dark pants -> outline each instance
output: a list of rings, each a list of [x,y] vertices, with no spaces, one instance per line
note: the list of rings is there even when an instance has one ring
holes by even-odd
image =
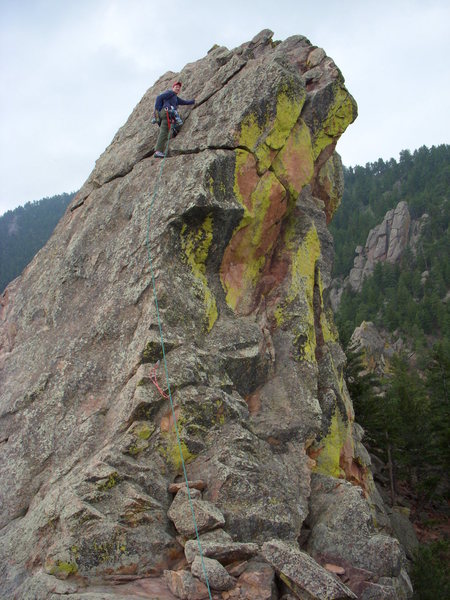
[[[155,150],[160,152],[165,153],[168,139],[169,130],[167,118],[167,113],[163,108],[159,113],[161,121],[160,129],[159,134],[157,141]]]

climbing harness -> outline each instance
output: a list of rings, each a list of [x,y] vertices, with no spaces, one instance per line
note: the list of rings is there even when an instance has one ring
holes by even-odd
[[[183,121],[177,110],[174,108],[169,109],[165,108],[166,117],[169,130],[172,130],[172,134],[171,137],[174,138],[178,134],[180,129],[183,124]],[[155,109],[152,116],[151,123],[161,126],[161,118],[158,111]]]
[[[148,260],[150,268],[153,292],[161,344],[166,381],[168,393],[166,394],[159,385],[156,378],[156,372],[159,364],[159,360],[152,375],[152,380],[163,397],[168,398],[170,402],[171,409],[177,440],[185,482],[196,535],[201,561],[203,571],[210,600],[212,599],[208,576],[206,570],[194,509],[190,491],[186,469],[184,460],[179,432],[171,391],[167,364],[164,340],[156,290],[156,285],[150,249],[150,228],[153,205],[157,194],[162,173],[171,137],[173,137],[172,132],[173,127],[169,120],[169,114],[168,119],[169,133],[163,160],[162,160],[148,212],[146,242]]]
[[[183,122],[177,110],[173,108],[170,109],[166,108],[166,115],[169,132],[172,131],[172,138],[176,137],[178,134]]]

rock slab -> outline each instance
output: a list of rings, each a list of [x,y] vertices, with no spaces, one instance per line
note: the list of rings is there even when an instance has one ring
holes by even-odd
[[[285,583],[301,598],[306,596],[312,600],[328,600],[357,599],[356,595],[348,588],[315,561],[311,556],[280,540],[271,540],[262,546],[262,555],[274,568]]]

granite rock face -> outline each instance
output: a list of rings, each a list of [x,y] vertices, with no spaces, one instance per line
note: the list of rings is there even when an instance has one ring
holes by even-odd
[[[38,585],[40,597],[51,598],[60,583],[68,598],[80,598],[91,581],[103,586],[99,592],[109,597],[107,587],[123,578],[162,577],[163,571],[182,571],[186,565],[179,536],[167,514],[173,499],[168,486],[182,481],[182,455],[190,479],[206,482],[202,497],[194,499],[198,509],[215,518],[213,527],[222,525],[235,543],[257,543],[274,538],[295,543],[310,509],[312,471],[361,485],[370,498],[370,473],[356,456],[352,405],[342,376],[344,359],[323,294],[330,282],[332,241],[326,225],[339,202],[343,176],[335,145],[356,114],[356,106],[334,61],[300,35],[276,43],[267,29],[234,51],[219,46],[178,73],[167,73],[149,89],[102,156],[45,247],[2,295],[0,310],[0,479],[2,511],[0,529],[1,595],[20,598],[22,590]],[[183,131],[172,141],[160,180],[161,162],[152,157],[158,131],[150,122],[156,95],[170,86],[174,78],[183,80],[183,96],[197,101],[185,110]],[[193,534],[184,505],[172,516],[183,535]],[[173,590],[194,587],[200,595],[205,591],[185,575],[172,579]],[[271,595],[271,570],[253,566]],[[164,340],[162,345],[152,285],[154,279]],[[252,574],[240,573],[241,589],[251,589]]]
[[[365,246],[356,248],[356,256],[354,260],[354,266],[351,270],[349,276],[349,283],[352,289],[356,291],[361,291],[363,280],[373,273],[376,264],[380,262],[387,262],[393,264],[399,261],[408,244],[411,224],[411,218],[406,201],[400,201],[396,208],[387,212],[381,224],[377,226],[369,232]]]
[[[364,363],[367,370],[375,373],[380,376],[385,376],[389,369],[390,363],[394,355],[404,350],[405,345],[401,337],[392,334],[375,326],[373,322],[369,321],[363,321],[359,327],[355,328],[350,341],[349,345],[363,351],[364,355]]]
[[[420,246],[423,230],[429,218],[427,214],[422,215],[419,219],[412,220],[409,211],[407,202],[401,200],[395,208],[388,211],[385,215],[382,222],[370,231],[364,246],[356,246],[354,264],[348,276],[332,280],[328,293],[331,306],[336,313],[339,306],[344,289],[348,287],[357,292],[361,291],[365,279],[371,276],[377,263],[386,263],[395,264],[400,262],[407,248],[416,254]],[[426,270],[422,275],[422,285],[424,285],[429,274]]]

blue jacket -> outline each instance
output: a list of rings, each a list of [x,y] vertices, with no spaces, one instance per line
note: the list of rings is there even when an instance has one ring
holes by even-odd
[[[177,109],[178,105],[191,105],[195,103],[195,100],[185,100],[181,98],[172,90],[169,90],[157,96],[155,104],[155,110],[159,112],[161,109],[166,108],[170,109],[171,108]]]

